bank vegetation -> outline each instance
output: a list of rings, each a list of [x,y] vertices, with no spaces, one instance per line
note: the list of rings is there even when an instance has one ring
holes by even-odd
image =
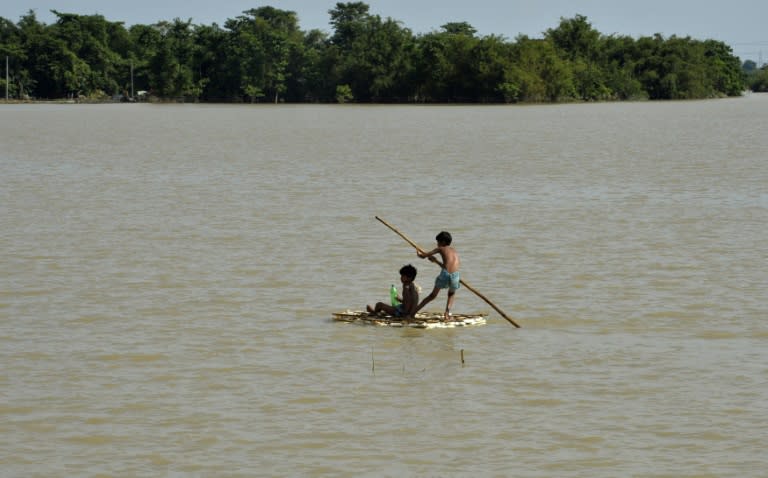
[[[602,34],[582,15],[564,19],[537,38],[521,35],[512,40],[496,35],[480,36],[468,22],[448,23],[433,31],[416,34],[396,20],[373,14],[364,2],[337,3],[329,11],[330,32],[301,29],[296,13],[267,6],[248,10],[221,25],[197,25],[182,19],[128,27],[99,15],[83,15],[53,11],[58,20],[49,25],[39,22],[31,10],[16,23],[0,17],[0,59],[8,58],[8,81],[0,77],[0,94],[7,89],[11,98],[95,100],[120,97],[134,99],[140,94],[167,101],[234,102],[487,103],[691,99],[741,95],[748,78],[729,46],[718,40],[656,35],[637,38]]]

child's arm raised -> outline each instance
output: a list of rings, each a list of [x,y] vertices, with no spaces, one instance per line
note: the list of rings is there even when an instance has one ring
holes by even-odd
[[[436,262],[436,260],[433,256],[438,253],[442,256],[442,252],[440,247],[439,247],[427,252],[417,251],[417,256],[421,258],[429,258],[431,262]]]

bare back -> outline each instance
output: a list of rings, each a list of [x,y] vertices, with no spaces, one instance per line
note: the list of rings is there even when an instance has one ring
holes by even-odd
[[[448,273],[453,273],[459,270],[460,266],[460,260],[458,252],[454,248],[450,246],[437,247],[442,258],[444,266]]]
[[[402,294],[403,302],[404,315],[411,317],[415,315],[419,302],[419,295],[418,291],[412,282],[403,284],[403,290]]]

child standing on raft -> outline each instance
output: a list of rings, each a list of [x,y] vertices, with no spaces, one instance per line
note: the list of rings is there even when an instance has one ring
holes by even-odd
[[[436,254],[440,254],[443,264],[441,272],[436,278],[434,288],[430,294],[421,301],[414,313],[418,312],[427,304],[437,297],[441,289],[448,288],[448,295],[444,315],[446,321],[450,320],[450,311],[453,305],[456,291],[460,288],[460,261],[458,253],[451,245],[452,241],[452,237],[449,232],[443,231],[436,235],[437,247],[431,251],[427,252],[417,252],[417,255],[422,258],[429,258],[434,261],[432,257]]]

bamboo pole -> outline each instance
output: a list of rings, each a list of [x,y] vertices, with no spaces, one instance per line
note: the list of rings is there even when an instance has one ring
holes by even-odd
[[[460,283],[488,304],[515,327],[520,328],[520,325],[516,323],[513,319],[508,316],[497,306],[485,296],[465,282],[463,279],[460,279]],[[423,249],[397,229],[379,217],[375,216],[376,219],[397,234],[412,246],[419,252],[425,252]],[[444,265],[438,260],[433,257],[428,258],[441,267]]]

